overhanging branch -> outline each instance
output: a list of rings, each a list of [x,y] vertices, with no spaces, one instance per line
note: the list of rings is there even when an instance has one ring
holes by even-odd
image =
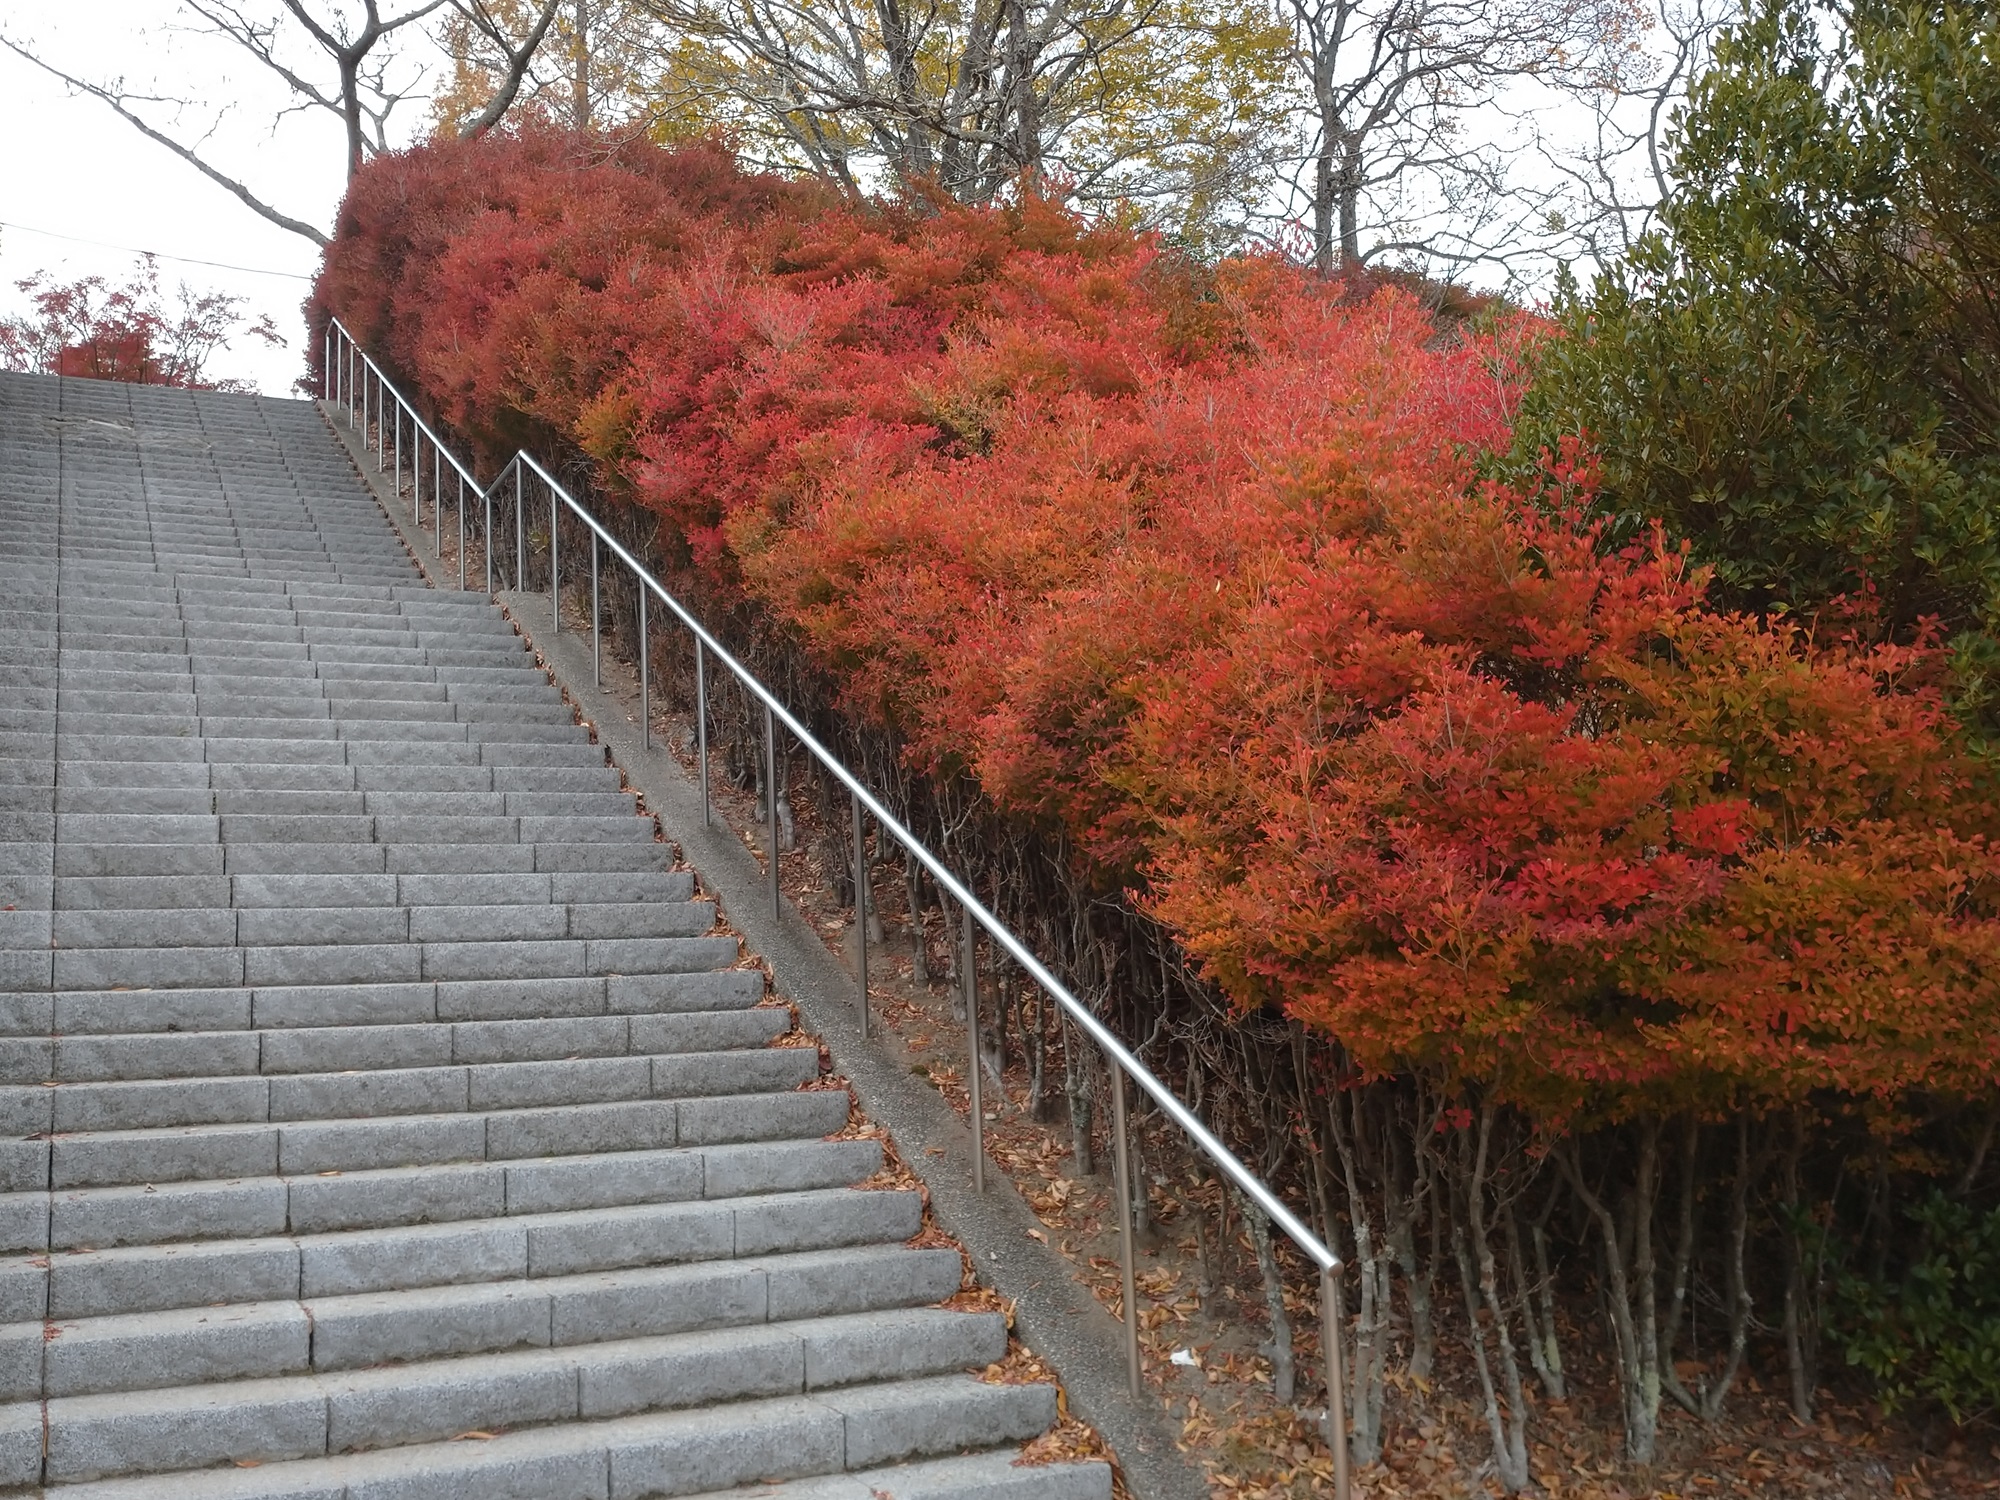
[[[192,149],[152,126],[125,103],[126,96],[68,74],[28,51],[12,39],[0,33],[0,44],[72,89],[99,99],[145,136],[173,152],[272,224],[304,237],[322,249],[330,245],[329,237],[315,226],[286,214],[255,195],[245,184],[213,167]]]
[[[501,120],[517,97],[528,67],[554,21],[561,0],[546,0],[534,25],[519,48],[510,45],[504,30],[477,0],[459,6],[460,13],[499,47],[505,59],[505,66],[499,83],[485,107],[461,129],[461,138],[472,139],[484,134]]]

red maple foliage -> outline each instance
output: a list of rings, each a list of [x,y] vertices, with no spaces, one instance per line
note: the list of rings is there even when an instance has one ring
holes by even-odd
[[[533,134],[435,146],[375,162],[355,180],[316,295],[492,457],[524,442],[573,444],[661,522],[661,547],[710,591],[789,631],[838,684],[842,708],[893,727],[920,770],[970,774],[998,808],[1061,834],[1103,890],[1130,889],[1243,1006],[1275,1006],[1340,1038],[1363,1068],[1472,1079],[1548,1118],[1795,1099],[1822,1088],[1867,1097],[1990,1087],[2000,1055],[1991,789],[1944,707],[1936,649],[1871,645],[1707,608],[1703,580],[1662,537],[1610,553],[1573,503],[1592,481],[1581,449],[1552,464],[1546,492],[1515,493],[1478,481],[1477,455],[1505,439],[1537,322],[1503,315],[1445,328],[1405,291],[1321,280],[1268,258],[1195,267],[1147,237],[1080,222],[1050,205],[853,207],[802,185],[743,175],[720,149],[613,146]]]
[[[14,283],[28,298],[31,311],[0,319],[0,367],[47,374],[201,389],[250,390],[246,383],[208,378],[209,361],[241,333],[275,344],[283,343],[268,315],[250,319],[242,313],[243,299],[220,293],[198,293],[183,283],[170,308],[153,257],[145,256],[125,283],[117,286],[96,275],[63,284],[42,271]]]

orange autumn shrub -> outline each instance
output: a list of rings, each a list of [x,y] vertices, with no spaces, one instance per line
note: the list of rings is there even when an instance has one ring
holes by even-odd
[[[1668,539],[1614,554],[1579,517],[1589,455],[1567,450],[1532,494],[1478,482],[1478,455],[1504,443],[1540,324],[1516,315],[1445,327],[1405,290],[1323,281],[1268,258],[1196,267],[1145,236],[1083,223],[1048,205],[853,207],[807,186],[744,175],[715,147],[663,150],[528,134],[439,144],[371,163],[352,188],[316,294],[490,458],[529,441],[593,457],[607,487],[659,518],[661,557],[804,651],[834,685],[837,710],[894,733],[917,770],[969,777],[997,811],[1055,837],[1101,892],[1132,892],[1240,1006],[1273,1006],[1340,1040],[1362,1068],[1475,1082],[1545,1118],[1796,1100],[1822,1089],[1865,1098],[1990,1087],[2000,1026],[1990,796],[1938,693],[1936,654],[1718,612]]]

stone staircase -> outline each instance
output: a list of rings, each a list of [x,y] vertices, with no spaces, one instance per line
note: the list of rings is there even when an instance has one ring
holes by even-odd
[[[845,1138],[849,1095],[817,1088],[817,1048],[771,1045],[790,1025],[715,914],[505,620],[481,595],[429,590],[313,408],[302,403],[0,374],[0,1326],[0,1491],[77,1496],[599,1500],[730,1491],[824,1500],[961,1496],[1102,1500],[1111,1487],[1104,1465],[1017,1466],[1016,1447],[1055,1419],[1053,1388],[975,1379],[1007,1346],[999,1315],[939,1307],[961,1287],[957,1251],[907,1246],[922,1218],[915,1193],[858,1189],[883,1163],[876,1140]]]

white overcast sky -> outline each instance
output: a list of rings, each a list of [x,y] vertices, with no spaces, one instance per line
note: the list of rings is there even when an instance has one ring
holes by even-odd
[[[76,94],[12,53],[0,53],[0,254],[0,311],[13,312],[26,301],[14,283],[40,270],[66,281],[91,274],[119,280],[132,272],[136,250],[158,253],[163,281],[241,296],[250,312],[268,314],[288,342],[282,350],[244,339],[216,359],[212,375],[250,380],[268,394],[289,394],[304,368],[302,302],[319,259],[315,245],[264,220],[165,148],[143,137],[96,98]],[[76,76],[123,83],[133,92],[194,96],[182,110],[156,104],[146,111],[156,125],[175,131],[284,212],[329,230],[344,182],[341,123],[328,110],[299,113],[274,76],[248,57],[213,40],[176,31],[174,0],[0,0],[0,30]],[[398,137],[406,141],[424,126],[422,97],[407,102]],[[292,59],[318,79],[327,60],[309,49]],[[1659,0],[1686,8],[1694,0]]]
[[[253,311],[269,314],[289,344],[282,351],[244,340],[218,358],[212,374],[252,380],[268,394],[286,394],[303,369],[303,302],[319,253],[307,240],[269,224],[165,149],[141,136],[94,97],[76,96],[8,51],[0,54],[0,211],[0,307],[12,312],[24,301],[13,283],[40,269],[66,280],[93,274],[122,279],[134,266],[133,249],[159,252],[162,280],[242,296]],[[167,0],[5,0],[0,26],[71,72],[147,90],[157,79],[166,90],[197,79],[209,108],[185,112],[181,124],[192,135],[214,126],[215,153],[291,215],[329,229],[343,183],[340,123],[328,113],[292,121],[273,133],[272,116],[285,102],[248,68],[200,43],[161,30]],[[249,269],[235,270],[168,260],[167,255]]]

